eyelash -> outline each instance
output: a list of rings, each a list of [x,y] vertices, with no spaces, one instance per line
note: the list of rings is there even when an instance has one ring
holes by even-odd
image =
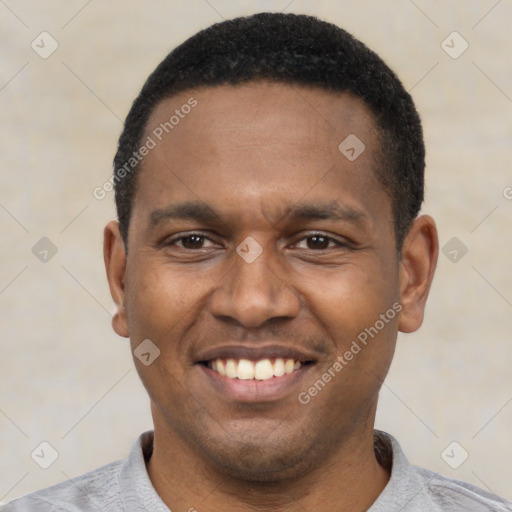
[[[299,239],[297,243],[308,239],[314,237],[321,237],[326,239],[330,242],[334,242],[335,246],[338,247],[345,248],[349,246],[349,244],[340,241],[330,236],[320,232],[314,232]],[[178,237],[173,238],[169,240],[164,243],[165,246],[171,246],[175,244],[179,241],[196,236],[204,239],[213,242],[209,237],[200,232],[193,232],[186,235],[182,235]],[[328,248],[316,249],[307,249],[310,250],[319,252],[334,248],[335,247],[326,247]],[[184,247],[179,248],[185,250],[194,251],[194,249],[188,249]],[[196,250],[204,249],[202,247]]]

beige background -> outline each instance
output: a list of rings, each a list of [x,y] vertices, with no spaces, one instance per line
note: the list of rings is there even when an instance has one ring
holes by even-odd
[[[397,436],[411,461],[453,477],[466,480],[512,499],[512,371],[512,228],[512,156],[512,67],[510,63],[512,3],[506,0],[454,1],[299,1],[155,0],[144,2],[83,0],[44,2],[4,0],[0,4],[2,47],[0,98],[2,109],[0,215],[1,243],[0,288],[1,334],[0,380],[0,501],[5,501],[125,456],[137,434],[151,427],[147,397],[136,376],[127,342],[113,334],[110,324],[111,301],[104,276],[101,249],[102,226],[114,215],[112,192],[102,202],[93,198],[92,191],[110,176],[112,159],[124,116],[147,75],[171,48],[200,29],[224,18],[266,10],[316,14],[349,30],[382,55],[412,92],[423,119],[428,153],[426,211],[437,219],[442,246],[456,236],[469,250],[455,263],[442,253],[424,325],[418,333],[400,337],[396,359],[382,392],[377,425]],[[48,441],[60,454],[54,465],[43,471],[29,456],[42,441]],[[451,441],[457,441],[470,455],[458,469],[450,468],[440,454]],[[48,59],[42,59],[30,46],[42,31],[48,31],[60,46]],[[451,58],[440,45],[452,31],[458,31],[470,46],[458,59]],[[31,248],[46,235],[59,250],[46,264],[36,259]]]

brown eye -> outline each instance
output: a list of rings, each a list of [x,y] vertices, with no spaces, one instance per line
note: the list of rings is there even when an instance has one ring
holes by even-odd
[[[180,239],[183,247],[187,249],[195,249],[200,248],[204,241],[204,237],[200,235],[189,235],[191,236],[183,237]]]
[[[321,233],[317,233],[304,237],[298,241],[298,248],[302,249],[317,250],[317,251],[346,246],[342,243],[331,237]]]
[[[330,238],[322,235],[314,235],[306,238],[307,242],[307,245],[309,249],[324,249],[328,248],[330,240],[332,240]]]
[[[196,249],[204,249],[209,247],[213,247],[215,244],[212,240],[203,234],[199,233],[191,233],[187,235],[178,236],[172,239],[166,241],[164,244],[167,247],[176,247],[180,249],[192,250]]]
[[[296,248],[310,250],[319,252],[322,251],[326,251],[330,249],[348,249],[350,246],[348,242],[343,241],[322,233],[312,233],[300,239],[295,245]]]

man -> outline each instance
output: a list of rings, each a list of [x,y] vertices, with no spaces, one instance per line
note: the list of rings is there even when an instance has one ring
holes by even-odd
[[[411,99],[394,74],[378,56],[341,29],[309,16],[262,14],[217,24],[195,35],[169,54],[150,76],[128,114],[113,166],[118,220],[105,227],[104,254],[110,290],[118,308],[112,324],[117,334],[130,339],[136,367],[150,397],[155,430],[142,435],[125,461],[116,462],[68,482],[31,494],[4,507],[6,511],[277,511],[511,511],[512,505],[488,492],[410,465],[395,439],[373,429],[379,389],[391,363],[398,331],[413,332],[420,327],[437,260],[438,242],[434,220],[426,215],[418,216],[423,197],[424,148],[420,121]]]

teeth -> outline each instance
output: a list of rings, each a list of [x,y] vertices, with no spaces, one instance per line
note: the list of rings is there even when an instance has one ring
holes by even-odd
[[[298,370],[302,366],[302,362],[291,359],[276,358],[273,362],[270,359],[266,358],[254,362],[247,359],[239,359],[241,360],[229,359],[225,360],[221,359],[212,360],[209,367],[221,375],[232,379],[237,378],[240,380],[267,380],[276,377],[280,377],[286,374],[291,374],[294,370]]]
[[[254,376],[256,380],[266,380],[271,378],[274,376],[273,371],[273,367],[271,362],[269,359],[265,359],[256,362],[253,366],[254,366]]]
[[[225,369],[226,377],[231,378],[236,378],[237,376],[237,366],[234,360],[229,358],[226,362]]]
[[[286,374],[290,374],[293,372],[294,368],[294,360],[292,359],[287,359],[285,363],[285,372]]]
[[[238,379],[243,380],[250,380],[254,379],[255,373],[254,365],[251,361],[244,359],[240,359],[237,370],[237,375]]]
[[[273,372],[274,376],[277,377],[283,376],[285,373],[285,367],[284,360],[281,358],[277,358],[274,363]]]

